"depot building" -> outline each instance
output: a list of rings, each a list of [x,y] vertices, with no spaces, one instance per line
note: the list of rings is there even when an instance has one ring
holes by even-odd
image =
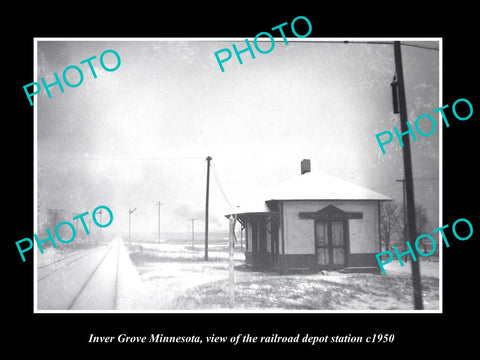
[[[310,160],[302,160],[300,174],[284,181],[257,198],[253,199],[238,207],[236,213],[227,214],[226,217],[235,216],[245,231],[246,243],[245,260],[247,265],[259,269],[284,271],[289,270],[330,270],[343,269],[347,271],[379,271],[375,254],[381,251],[380,230],[380,203],[393,200],[379,193],[321,172],[311,172]]]

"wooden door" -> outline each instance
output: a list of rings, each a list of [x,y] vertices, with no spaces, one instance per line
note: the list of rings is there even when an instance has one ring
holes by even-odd
[[[329,245],[328,228],[328,222],[321,220],[317,220],[315,224],[316,251],[317,263],[320,267],[327,267],[330,263]]]
[[[345,266],[345,222],[343,221],[335,221],[317,220],[315,223],[315,246],[317,261],[317,265],[321,268],[340,268]]]
[[[331,230],[331,264],[335,267],[339,266],[342,267],[345,265],[345,242],[344,225],[344,221],[333,221],[329,223]]]

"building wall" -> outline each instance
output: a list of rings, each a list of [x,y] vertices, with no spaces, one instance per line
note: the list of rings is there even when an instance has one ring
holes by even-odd
[[[377,253],[379,250],[378,206],[376,201],[333,201],[314,200],[310,201],[283,201],[283,224],[285,248],[285,254],[315,254],[314,233],[314,219],[299,219],[299,212],[315,212],[331,204],[346,212],[363,212],[363,219],[350,219],[349,223],[350,253]]]

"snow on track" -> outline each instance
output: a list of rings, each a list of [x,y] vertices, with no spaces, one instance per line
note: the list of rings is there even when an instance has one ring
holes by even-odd
[[[54,261],[38,263],[37,274],[37,310],[100,310],[133,309],[143,308],[145,300],[143,285],[133,265],[130,260],[126,249],[122,242],[122,238],[117,237],[107,246],[75,252],[62,258],[56,257]]]

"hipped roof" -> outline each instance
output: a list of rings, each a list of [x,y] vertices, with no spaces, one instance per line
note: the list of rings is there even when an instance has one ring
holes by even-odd
[[[272,212],[266,202],[268,201],[281,200],[361,200],[388,201],[392,200],[392,198],[361,186],[349,182],[322,172],[309,172],[302,175],[294,176],[266,191],[258,197],[250,200],[238,207],[237,214],[256,213]]]

